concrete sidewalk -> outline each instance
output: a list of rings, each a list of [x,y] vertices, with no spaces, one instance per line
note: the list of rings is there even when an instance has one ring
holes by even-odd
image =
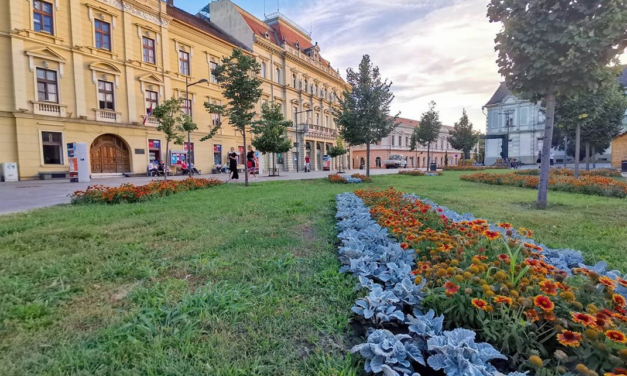
[[[85,190],[89,186],[98,184],[113,187],[128,183],[138,185],[146,184],[150,181],[163,178],[145,177],[93,179],[90,183],[71,183],[67,180],[38,180],[14,182],[0,182],[0,215],[19,212],[61,204],[70,203],[69,195],[78,190]],[[250,180],[251,185],[262,182],[282,180],[297,180],[325,178],[332,172],[326,171],[316,171],[309,173],[283,172],[277,177],[260,176],[258,180]],[[383,170],[371,170],[371,175],[395,174],[399,171],[394,169]],[[212,174],[210,175],[201,175],[202,178],[215,178],[224,181],[228,181],[228,174]],[[347,170],[345,174],[365,173],[365,170]],[[188,176],[174,176],[167,179],[178,180],[184,179]],[[232,182],[244,183],[244,176],[240,173],[240,179]]]

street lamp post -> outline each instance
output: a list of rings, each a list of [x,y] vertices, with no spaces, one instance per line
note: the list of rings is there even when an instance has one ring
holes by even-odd
[[[296,118],[295,130],[296,134],[296,143],[297,151],[300,145],[298,138],[298,115],[302,113],[310,113],[314,111],[311,109],[303,111],[295,112]],[[298,173],[299,171],[299,161],[300,157],[297,153],[296,169]]]
[[[203,83],[207,83],[209,81],[206,79],[202,79],[196,82],[189,84],[187,75],[185,79],[186,87],[186,102],[187,100],[186,107],[188,112],[187,114],[191,119],[193,114],[191,110],[191,102],[189,98],[189,87],[192,86]],[[192,131],[188,130],[187,156],[188,170],[188,175],[191,179],[192,175],[192,170],[190,165],[191,159],[191,132]],[[189,103],[189,107],[187,106]]]

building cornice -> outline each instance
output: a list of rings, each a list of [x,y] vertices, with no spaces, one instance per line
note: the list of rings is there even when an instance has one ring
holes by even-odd
[[[111,6],[121,11],[125,12],[161,27],[168,28],[171,18],[165,18],[160,14],[148,8],[137,3],[132,4],[127,0],[95,0],[101,3]]]

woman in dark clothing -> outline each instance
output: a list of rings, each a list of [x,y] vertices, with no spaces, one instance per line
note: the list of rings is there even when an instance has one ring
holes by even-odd
[[[229,180],[235,179],[239,179],[239,177],[237,169],[237,153],[236,153],[234,148],[232,147],[231,146],[231,150],[228,154],[229,168],[231,174]]]
[[[252,146],[248,145],[247,162],[247,166],[249,170],[249,174],[252,174],[254,180],[257,180],[257,177],[255,173],[257,165],[256,161],[257,162],[254,151],[253,152]]]

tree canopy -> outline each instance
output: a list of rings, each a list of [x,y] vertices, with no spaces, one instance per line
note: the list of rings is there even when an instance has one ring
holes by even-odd
[[[166,167],[170,165],[169,152],[169,146],[171,142],[181,145],[185,142],[182,134],[180,133],[184,131],[182,124],[183,120],[181,110],[182,98],[173,98],[164,101],[164,102],[153,109],[152,115],[157,119],[159,124],[157,130],[164,133],[166,142]],[[167,168],[164,168],[164,180],[167,180]]]
[[[287,135],[287,129],[292,126],[292,122],[284,119],[281,109],[281,105],[274,102],[265,102],[262,106],[261,120],[254,122],[251,131],[254,136],[252,144],[257,150],[263,153],[283,153],[289,151],[292,146],[292,141]]]
[[[347,71],[347,85],[338,99],[339,107],[333,109],[333,115],[340,129],[340,134],[349,146],[366,145],[366,173],[369,177],[370,145],[388,136],[390,132],[396,128],[398,115],[390,116],[390,106],[394,96],[391,90],[392,83],[382,79],[379,68],[373,65],[368,55],[364,55],[357,72],[350,67]]]
[[[465,108],[459,122],[454,124],[454,128],[449,133],[448,141],[454,149],[461,150],[463,151],[465,160],[466,159],[470,158],[470,152],[476,145],[479,139],[479,132],[473,130],[473,124],[469,121]]]
[[[226,105],[218,105],[206,102],[205,106],[210,113],[216,113],[229,118],[229,124],[233,125],[242,134],[244,145],[246,145],[246,127],[251,125],[253,119],[257,114],[255,110],[255,106],[258,102],[262,94],[262,89],[260,88],[262,81],[258,76],[260,72],[260,66],[254,56],[246,54],[239,48],[233,50],[231,56],[222,58],[222,64],[218,65],[214,70],[214,75],[222,90],[222,94],[227,100]],[[245,185],[248,186],[248,171],[246,168],[245,173]]]
[[[429,104],[429,110],[422,114],[419,122],[419,126],[415,129],[415,139],[418,144],[427,146],[427,156],[428,164],[427,168],[429,168],[430,160],[430,145],[438,139],[442,125],[442,124],[439,118],[439,114],[435,109],[436,103],[432,100]]]
[[[622,52],[627,45],[627,6],[624,0],[557,1],[553,0],[490,0],[487,14],[490,22],[501,22],[503,26],[495,39],[499,71],[505,78],[508,88],[516,94],[534,101],[545,98],[547,111],[543,141],[542,160],[537,206],[545,209],[547,202],[550,146],[552,142],[556,93],[567,95],[597,90],[608,74],[606,67],[616,60],[616,56]]]

